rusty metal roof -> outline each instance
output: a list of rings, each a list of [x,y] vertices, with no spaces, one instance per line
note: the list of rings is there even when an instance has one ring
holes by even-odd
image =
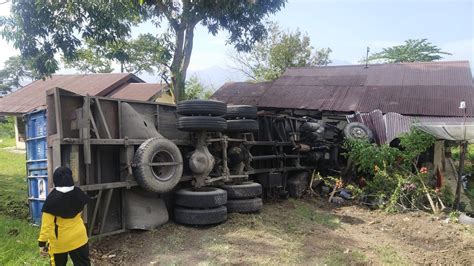
[[[389,143],[394,139],[400,137],[402,134],[410,132],[415,122],[416,123],[437,123],[441,122],[446,123],[453,123],[462,124],[463,122],[474,123],[474,118],[467,118],[466,120],[462,117],[450,117],[416,116],[405,116],[397,113],[391,112],[384,114],[379,110],[374,110],[367,113],[355,113],[355,114],[346,116],[348,122],[360,122],[366,125],[373,131],[375,139],[378,144]]]
[[[115,90],[107,96],[114,98],[126,99],[131,100],[148,101],[153,100],[161,94],[162,90],[165,86],[161,84],[141,83],[128,83]]]
[[[369,112],[379,108],[383,113],[394,112],[406,115],[423,116],[463,116],[463,111],[458,109],[459,102],[465,100],[469,109],[468,114],[472,115],[474,103],[473,96],[472,75],[468,61],[436,61],[438,62],[418,63],[379,64],[369,65],[367,69],[362,65],[297,68],[288,69],[280,78],[271,83],[266,83],[264,90],[257,90],[258,84],[238,83],[226,84],[217,91],[214,97],[229,103],[240,104],[251,104],[261,107],[307,109],[324,111],[355,112]],[[256,90],[250,99],[248,95],[252,90]]]
[[[240,105],[251,105],[258,106],[258,101],[265,91],[266,89],[270,87],[272,83],[270,82],[253,83],[251,82],[237,82],[233,83],[226,83],[213,94],[212,98],[224,101],[229,104]]]
[[[46,106],[46,91],[51,88],[58,87],[81,95],[104,96],[126,83],[137,82],[144,82],[133,74],[125,73],[108,73],[106,74],[80,74],[54,75],[44,80],[37,80],[14,92],[0,99],[0,114],[9,115],[20,115]]]

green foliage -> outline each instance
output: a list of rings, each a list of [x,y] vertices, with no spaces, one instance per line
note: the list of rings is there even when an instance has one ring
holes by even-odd
[[[213,92],[212,89],[207,87],[201,83],[199,79],[195,76],[192,76],[186,83],[186,100],[199,99],[208,99],[212,96]]]
[[[254,43],[265,38],[266,29],[262,22],[268,15],[276,13],[284,6],[285,0],[269,0],[249,1],[245,0],[225,1],[153,1],[131,0],[98,1],[94,0],[72,1],[21,0],[12,2],[11,16],[7,18],[1,18],[2,36],[8,41],[13,42],[14,46],[19,49],[23,57],[33,62],[34,69],[42,76],[46,76],[58,70],[59,64],[54,55],[60,54],[68,61],[74,60],[77,56],[78,49],[82,47],[84,40],[92,41],[103,48],[130,37],[132,27],[144,21],[151,21],[157,28],[168,27],[167,29],[154,32],[169,32],[173,39],[170,53],[174,56],[169,67],[175,97],[179,100],[184,98],[184,90],[187,70],[191,57],[193,46],[194,32],[196,25],[200,23],[207,28],[210,33],[214,35],[224,30],[229,32],[228,43],[233,44],[238,51],[248,51],[252,48]]]
[[[13,117],[9,116],[2,122],[0,122],[0,138],[13,138],[15,137],[14,124]]]
[[[237,69],[252,79],[259,81],[270,81],[279,77],[287,68],[298,67],[324,65],[330,64],[329,54],[333,51],[329,48],[323,48],[316,51],[311,45],[311,41],[308,35],[301,33],[298,29],[294,32],[281,30],[277,23],[268,22],[269,37],[256,43],[255,47],[250,52],[244,53],[231,54],[232,59]]]
[[[86,48],[81,48],[77,50],[76,55],[76,59],[68,61],[65,59],[63,59],[66,68],[73,68],[85,74],[90,73],[109,73],[113,71],[113,69],[111,66],[112,61],[102,56],[96,51],[89,47]]]
[[[461,212],[460,212],[456,210],[452,211],[451,211],[448,216],[449,220],[454,223],[458,223],[459,221],[459,219]]]
[[[443,57],[440,55],[452,55],[449,53],[443,51],[435,45],[434,45],[426,39],[410,39],[405,41],[404,45],[399,45],[387,48],[383,48],[381,52],[373,54],[369,57],[369,61],[374,61],[376,60],[388,63],[415,62],[428,62],[442,59]]]
[[[441,189],[441,199],[446,206],[453,206],[455,198],[455,196],[452,191],[452,188],[447,184],[445,184]]]
[[[0,95],[10,92],[15,89],[23,87],[20,82],[25,79],[29,79],[34,80],[35,76],[33,72],[29,63],[20,56],[10,56],[4,63],[4,67],[0,71]]]
[[[136,74],[146,72],[150,74],[158,74],[166,81],[168,80],[167,76],[168,70],[166,67],[171,59],[170,49],[171,45],[168,34],[163,34],[162,36],[156,37],[151,34],[140,34],[136,39],[128,40],[118,40],[112,43],[109,43],[104,46],[100,46],[93,41],[88,41],[86,46],[77,50],[75,58],[69,60],[63,57],[66,67],[74,68],[84,73],[109,73],[113,71],[112,64],[113,60],[121,66],[121,72],[128,72]]]
[[[165,80],[167,80],[169,69],[166,67],[169,66],[172,56],[171,52],[172,48],[172,44],[170,40],[171,36],[168,34],[163,34],[157,37],[151,34],[140,34],[137,38],[128,42],[128,47],[125,47],[125,52],[128,56],[126,60],[120,60],[120,57],[108,55],[123,64],[126,72],[137,73],[141,73],[145,72],[151,74],[158,74]]]
[[[416,164],[418,156],[425,151],[434,144],[435,140],[433,136],[426,133],[418,129],[412,129],[411,133],[406,133],[400,136],[400,145],[403,150],[402,155],[405,160]]]
[[[348,150],[347,157],[354,162],[357,168],[357,171],[366,174],[375,175],[375,169],[377,168],[385,170],[394,164],[398,156],[400,156],[400,151],[385,144],[379,146],[370,143],[366,140],[353,139],[349,139],[345,141],[344,147]]]
[[[25,219],[28,215],[28,210],[27,191],[25,165],[25,154],[14,153],[4,150],[0,150],[0,179],[2,181],[0,185],[0,206],[0,214]]]
[[[359,176],[363,176],[367,180],[367,184],[363,189],[362,194],[365,195],[366,199],[390,212],[396,211],[400,208],[405,209],[421,209],[426,202],[425,194],[430,193],[434,191],[425,189],[426,180],[428,176],[425,171],[412,173],[412,169],[417,163],[419,155],[427,150],[435,142],[433,137],[421,131],[414,129],[409,133],[405,134],[400,137],[400,149],[395,148],[384,144],[379,146],[370,143],[365,140],[346,140],[345,147],[348,151],[346,156],[353,162],[357,169]]]

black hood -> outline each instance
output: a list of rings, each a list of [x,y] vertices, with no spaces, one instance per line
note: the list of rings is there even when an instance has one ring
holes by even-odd
[[[90,198],[78,187],[74,187],[71,191],[64,193],[54,189],[52,191],[48,196],[42,208],[42,212],[46,212],[56,216],[59,216],[63,218],[72,218],[74,217],[83,210],[85,205],[89,202]],[[55,187],[70,187],[74,186],[74,182],[72,176],[72,171],[67,167],[60,167],[55,170],[53,176],[53,180]]]
[[[71,192],[63,193],[54,189],[52,191],[48,196],[43,206],[42,211],[57,216],[64,218],[72,218],[74,217],[83,210],[85,205],[91,200],[79,187],[75,187]]]

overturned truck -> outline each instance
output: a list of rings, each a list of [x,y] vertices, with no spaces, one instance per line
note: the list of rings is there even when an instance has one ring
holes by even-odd
[[[77,95],[55,87],[47,93],[48,148],[48,165],[49,177],[57,166],[70,166],[76,183],[93,199],[83,214],[90,236],[101,236],[123,232],[129,229],[150,229],[168,221],[170,217],[179,223],[194,225],[216,224],[226,220],[228,212],[258,212],[263,206],[262,197],[273,198],[277,197],[300,196],[307,187],[309,175],[316,169],[324,173],[338,172],[344,162],[340,155],[341,143],[345,137],[363,138],[372,136],[370,130],[360,123],[347,123],[343,121],[328,123],[308,116],[285,112],[259,110],[251,106],[227,106],[223,102],[202,100],[184,101],[176,106],[164,104]]]

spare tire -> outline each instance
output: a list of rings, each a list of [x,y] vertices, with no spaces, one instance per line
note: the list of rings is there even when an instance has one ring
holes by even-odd
[[[227,113],[225,117],[229,119],[241,118],[252,119],[256,119],[257,115],[257,107],[249,105],[228,105],[227,108]]]
[[[170,191],[177,185],[181,178],[183,170],[183,161],[181,153],[177,146],[170,140],[163,138],[150,138],[141,144],[134,155],[134,166],[133,170],[134,176],[138,184],[144,189],[151,192],[162,193]]]
[[[227,205],[227,209],[228,213],[250,213],[259,212],[263,207],[263,202],[261,198],[254,198],[252,199],[228,200]]]
[[[179,190],[175,192],[175,204],[179,206],[193,208],[212,208],[221,206],[227,204],[227,192],[221,189],[212,187],[203,187],[201,188],[184,188]]]
[[[365,125],[361,123],[357,122],[352,122],[348,124],[347,124],[344,129],[343,131],[345,138],[352,139],[366,139],[370,141],[372,141],[374,137],[372,130],[371,130]]]
[[[177,113],[181,115],[201,115],[222,116],[227,113],[227,107],[225,103],[220,101],[208,100],[185,100],[187,101],[182,101],[177,104]]]
[[[228,199],[245,199],[254,198],[260,196],[262,193],[262,188],[261,184],[253,182],[244,182],[244,183],[236,185],[223,185],[222,188],[227,191],[227,195]]]
[[[259,130],[259,126],[258,121],[250,119],[240,119],[238,120],[227,120],[227,128],[226,132],[256,132]]]
[[[193,225],[204,225],[217,224],[223,222],[227,219],[227,208],[224,206],[220,206],[220,207],[208,209],[190,209],[179,207],[174,208],[174,218],[175,222],[182,224]]]
[[[219,132],[223,131],[227,129],[227,122],[224,118],[220,117],[204,116],[191,116],[187,117],[186,116],[178,118],[177,125],[178,129],[184,131],[212,131]]]

